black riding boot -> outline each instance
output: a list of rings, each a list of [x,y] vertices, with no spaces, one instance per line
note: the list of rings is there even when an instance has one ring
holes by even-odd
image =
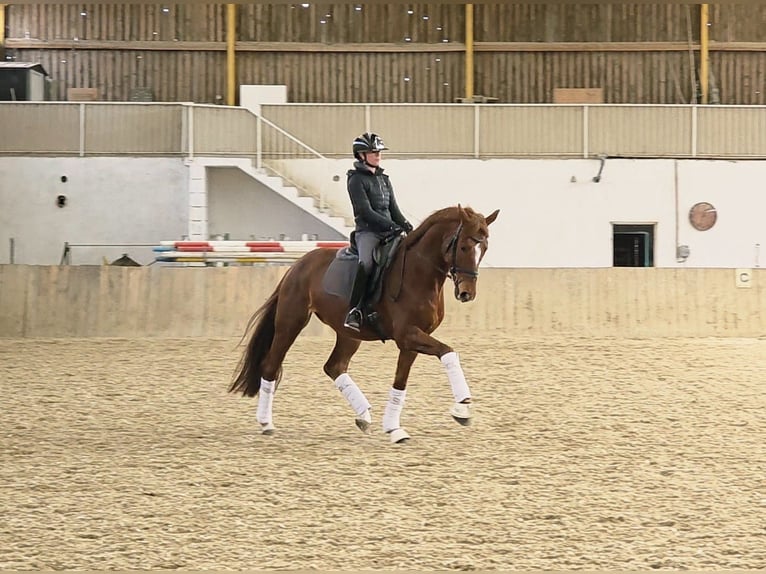
[[[350,301],[352,308],[348,313],[344,322],[344,327],[349,328],[356,331],[360,331],[363,318],[363,311],[369,276],[361,263],[358,267],[352,290]]]

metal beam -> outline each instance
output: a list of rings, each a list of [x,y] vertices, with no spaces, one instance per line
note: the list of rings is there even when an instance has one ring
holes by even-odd
[[[709,5],[705,3],[701,5],[700,18],[700,80],[701,103],[704,105],[709,103]]]
[[[658,4],[658,0],[525,0],[523,4],[547,4],[574,5],[651,4]],[[412,0],[333,0],[332,4],[344,5],[355,4],[383,4],[406,5],[412,4]],[[716,5],[740,5],[744,4],[755,5],[762,5],[763,0],[717,0]],[[294,5],[297,0],[270,0],[258,2],[251,2],[255,4],[272,5]],[[51,4],[51,0],[14,0],[13,5],[28,5]],[[435,5],[464,4],[464,0],[435,0],[429,3]],[[191,2],[222,5],[228,4],[227,0],[187,0]],[[112,5],[125,4],[125,0],[99,0],[98,5]],[[82,0],[57,0],[54,4],[83,5]],[[667,3],[699,5],[699,0],[672,0]],[[157,4],[157,0],[131,0],[130,4]],[[497,4],[499,0],[474,0],[473,4]]]
[[[233,107],[236,103],[236,4],[227,4],[226,9],[226,26],[227,48],[226,71],[227,84],[226,87],[226,104]]]
[[[466,4],[465,7],[465,98],[469,101],[473,99],[474,95],[474,8],[473,4]]]
[[[5,40],[5,22],[6,4],[0,4],[0,52],[4,48]]]
[[[333,52],[372,53],[465,52],[466,46],[460,42],[438,43],[363,43],[331,44],[308,42],[263,42],[237,41],[235,47],[237,52],[295,52],[328,53]],[[482,52],[673,52],[701,49],[699,43],[674,42],[479,42],[473,41],[473,53]],[[87,40],[58,39],[45,40],[9,37],[5,41],[6,48],[17,49],[117,50],[164,51],[227,51],[227,43],[219,41],[151,41]],[[711,42],[708,47],[709,52],[766,52],[766,42]]]

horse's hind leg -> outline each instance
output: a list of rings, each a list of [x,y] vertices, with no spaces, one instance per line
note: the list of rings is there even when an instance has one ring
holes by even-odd
[[[330,356],[324,366],[324,372],[334,381],[335,385],[349,403],[356,414],[355,424],[362,432],[369,433],[371,421],[370,404],[366,397],[347,372],[350,360],[359,348],[361,341],[338,334],[336,338],[336,344]]]
[[[257,419],[261,426],[264,434],[272,434],[275,429],[272,419],[272,410],[274,395],[277,386],[277,382],[281,376],[282,364],[287,353],[297,337],[309,321],[311,314],[308,308],[308,303],[303,301],[295,301],[293,297],[285,297],[280,294],[274,325],[274,336],[270,347],[262,362],[262,378],[258,398]]]

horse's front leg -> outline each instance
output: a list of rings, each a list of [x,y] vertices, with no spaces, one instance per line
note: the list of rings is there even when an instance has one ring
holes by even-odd
[[[411,437],[401,426],[400,419],[405,401],[407,382],[412,365],[417,357],[417,352],[411,351],[400,350],[394,382],[392,387],[389,392],[389,397],[384,412],[382,421],[383,429],[389,436],[392,443],[399,443],[404,442]]]
[[[410,326],[396,339],[397,344],[402,352],[406,351],[426,354],[438,357],[445,369],[455,401],[450,412],[455,421],[465,426],[469,424],[472,415],[471,408],[471,394],[457,354],[451,347],[436,339],[422,330],[414,326]]]

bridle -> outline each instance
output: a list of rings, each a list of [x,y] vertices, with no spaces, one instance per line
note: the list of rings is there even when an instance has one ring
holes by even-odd
[[[471,270],[459,267],[456,264],[457,250],[459,237],[463,227],[463,222],[461,222],[458,227],[455,233],[450,240],[447,247],[447,252],[451,251],[451,264],[449,268],[449,275],[455,285],[457,286],[459,282],[457,278],[457,273],[467,275],[473,278],[477,278],[479,274],[478,271]],[[482,242],[481,241],[471,236],[471,239],[478,244]]]
[[[444,253],[451,252],[451,264],[447,272],[457,288],[459,282],[457,276],[458,273],[467,275],[473,278],[478,278],[478,271],[461,268],[456,265],[458,241],[463,228],[463,223],[461,222],[456,231],[450,240]],[[401,274],[399,286],[400,290],[392,297],[395,302],[398,299],[403,282],[403,278],[406,256],[408,251],[414,244],[408,246],[404,249],[403,256],[403,261],[401,267]],[[474,237],[470,238],[478,244],[483,241]],[[419,252],[418,256],[423,257]],[[438,267],[432,263],[433,267]]]

